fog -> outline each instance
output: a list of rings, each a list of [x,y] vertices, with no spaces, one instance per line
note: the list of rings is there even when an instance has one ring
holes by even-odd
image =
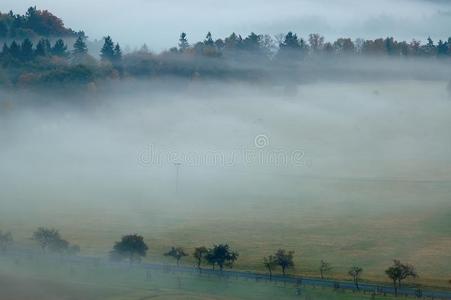
[[[254,201],[262,195],[274,199],[281,197],[295,198],[304,193],[302,183],[306,179],[357,181],[430,182],[451,180],[448,170],[451,160],[449,134],[451,105],[446,88],[448,74],[438,72],[441,76],[432,80],[402,79],[389,81],[379,80],[316,81],[299,85],[294,94],[277,85],[265,85],[231,82],[166,80],[146,82],[130,81],[108,86],[94,94],[67,96],[52,96],[27,92],[18,94],[2,93],[0,169],[2,200],[18,211],[48,210],[47,202],[63,207],[68,203],[104,206],[115,203],[129,210],[141,209],[130,204],[136,202],[155,209],[161,205],[170,211],[174,207],[188,214],[194,207],[189,200],[206,202],[207,211],[228,201]],[[335,191],[321,188],[315,192],[315,199],[332,199]],[[409,195],[402,195],[398,200],[409,201]],[[432,64],[429,70],[438,70],[441,66]],[[181,164],[177,183],[176,166]],[[370,205],[372,199],[361,199]],[[380,69],[394,67],[384,64]],[[365,62],[360,68],[369,68]],[[423,77],[430,73],[424,69]],[[41,217],[37,213],[37,224]]]
[[[447,1],[403,0],[360,1],[356,0],[319,1],[307,0],[262,1],[254,0],[244,2],[235,0],[222,2],[203,0],[188,1],[178,0],[165,1],[157,0],[105,1],[107,0],[91,1],[81,0],[76,2],[48,0],[35,1],[21,0],[3,0],[0,4],[0,11],[6,12],[12,10],[22,13],[30,6],[36,6],[41,9],[48,9],[63,19],[67,25],[76,30],[83,30],[93,39],[99,39],[108,34],[124,45],[128,45],[132,48],[147,43],[150,48],[157,51],[170,48],[176,44],[181,31],[187,32],[191,41],[202,40],[208,30],[216,37],[223,37],[233,32],[245,35],[251,32],[278,34],[292,30],[304,37],[310,33],[318,32],[326,36],[329,41],[338,37],[367,38],[384,37],[388,35],[409,41],[413,38],[424,40],[429,36],[435,39],[445,39],[450,35],[447,31],[451,24],[451,4]]]

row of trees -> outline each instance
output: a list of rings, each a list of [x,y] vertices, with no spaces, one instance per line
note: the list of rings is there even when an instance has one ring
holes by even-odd
[[[65,27],[62,20],[46,10],[37,10],[36,7],[30,7],[24,15],[19,14],[15,14],[11,11],[7,13],[0,13],[0,39],[19,39],[28,38],[32,39],[40,37],[76,37],[76,35],[84,35],[83,31],[76,33],[71,29]]]
[[[62,59],[66,59],[75,64],[80,64],[87,63],[88,59],[94,60],[88,53],[88,47],[87,47],[84,36],[79,36],[74,43],[71,51],[68,51],[68,47],[62,39],[59,39],[52,45],[49,39],[45,38],[40,39],[35,46],[31,40],[27,38],[20,43],[13,41],[10,44],[4,43],[2,50],[0,53],[0,58],[3,64],[16,63],[26,63],[37,59],[46,58],[58,57]],[[122,53],[119,43],[114,44],[113,40],[109,36],[104,38],[104,43],[100,54],[102,61],[107,61],[117,65],[122,59]]]
[[[202,264],[210,265],[214,270],[217,266],[221,271],[226,267],[232,268],[239,256],[239,253],[231,248],[228,244],[217,244],[209,248],[202,246],[195,248],[192,255],[195,260],[198,269],[202,271]],[[117,261],[127,261],[131,264],[138,263],[146,256],[149,249],[142,236],[135,234],[123,236],[119,241],[115,242],[113,248],[110,252],[110,259]],[[49,228],[40,227],[33,234],[32,238],[39,246],[44,253],[51,253],[63,255],[77,255],[80,251],[79,246],[70,243],[62,237],[57,230]],[[273,254],[263,258],[262,264],[268,271],[270,280],[272,280],[273,273],[276,268],[280,268],[284,277],[286,274],[287,270],[295,266],[294,259],[294,251],[288,251],[284,249],[279,249]],[[392,282],[396,295],[404,280],[418,277],[415,267],[409,264],[403,263],[398,260],[394,260],[392,265],[386,269],[385,273]],[[178,267],[183,258],[190,255],[183,247],[172,247],[163,255],[175,259]],[[11,232],[4,232],[0,231],[0,251],[5,252],[12,245],[13,239]],[[363,273],[363,268],[359,266],[353,266],[349,269],[348,274],[352,279],[357,289]],[[321,260],[319,268],[320,278],[324,279],[327,273],[333,269],[332,265],[327,261]]]
[[[234,263],[239,257],[239,253],[235,251],[227,244],[219,244],[209,248],[203,246],[195,248],[192,255],[196,262],[197,267],[200,271],[203,262],[211,266],[214,270],[217,265],[222,272],[224,266],[232,267]],[[121,240],[116,242],[110,254],[112,259],[117,260],[127,260],[131,263],[139,262],[147,253],[148,247],[144,241],[143,237],[135,234],[123,236]],[[263,265],[268,271],[270,280],[272,279],[273,271],[278,267],[281,269],[283,276],[286,276],[286,271],[295,266],[294,259],[294,251],[288,251],[284,249],[279,249],[273,254],[263,258]],[[394,260],[393,265],[386,269],[385,273],[393,282],[396,296],[398,290],[401,286],[402,281],[410,277],[415,279],[418,275],[414,267],[409,264],[405,264],[398,260]],[[178,267],[182,258],[189,256],[183,247],[172,247],[164,255],[175,259]],[[353,266],[349,269],[348,274],[352,279],[357,289],[359,289],[359,284],[363,272],[363,268],[359,266]],[[319,268],[321,279],[324,279],[326,273],[333,269],[329,262],[322,260]]]
[[[206,36],[204,41],[198,42],[190,46],[186,33],[181,34],[178,47],[172,48],[170,52],[194,53],[212,57],[227,56],[242,54],[251,54],[257,57],[263,56],[280,58],[288,56],[300,59],[308,56],[325,55],[329,56],[336,55],[385,55],[394,57],[409,56],[418,56],[429,57],[433,56],[444,57],[451,57],[451,37],[446,40],[440,40],[436,43],[429,37],[424,45],[415,39],[410,42],[396,40],[392,37],[380,38],[372,40],[340,38],[332,42],[327,42],[324,37],[319,34],[310,34],[307,40],[299,37],[294,32],[289,32],[285,35],[280,35],[274,36],[252,33],[244,38],[234,33],[224,39],[218,39],[214,40],[210,31]]]
[[[369,40],[353,40],[341,38],[332,43],[324,42],[324,38],[318,34],[311,34],[307,42],[291,32],[282,37],[275,39],[267,35],[259,35],[252,33],[244,39],[235,33],[224,39],[214,41],[210,32],[203,42],[198,42],[191,46],[188,41],[186,33],[181,33],[178,48],[172,48],[169,52],[199,55],[213,57],[235,57],[240,56],[258,58],[283,58],[300,59],[314,55],[377,55],[400,56],[426,56],[451,57],[451,38],[444,42],[440,40],[437,45],[429,38],[427,44],[423,45],[418,41],[414,40],[410,43],[396,41],[392,38]],[[14,59],[24,62],[30,61],[34,58],[54,56],[65,58],[70,58],[77,63],[82,63],[84,58],[88,55],[88,49],[85,41],[85,37],[80,35],[73,45],[71,53],[62,39],[58,39],[52,47],[49,39],[40,39],[34,48],[30,39],[26,38],[19,44],[14,40],[9,45],[5,43],[0,56],[4,62]],[[111,37],[106,36],[100,54],[102,61],[109,61],[117,66],[122,60],[122,50],[118,43],[114,43]],[[148,51],[144,46],[138,53]]]

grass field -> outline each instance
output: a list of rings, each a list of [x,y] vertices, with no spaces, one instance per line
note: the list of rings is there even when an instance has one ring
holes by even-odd
[[[67,264],[37,257],[22,259],[0,258],[0,289],[2,298],[12,300],[37,299],[35,300],[70,299],[74,300],[85,299],[132,300],[149,299],[219,300],[226,299],[288,299],[317,299],[348,300],[371,299],[371,295],[342,291],[335,291],[326,288],[298,287],[290,284],[274,283],[250,280],[232,279],[185,274],[152,271],[150,278],[146,278],[144,269],[107,267],[103,265],[92,266]],[[391,297],[379,295],[372,299],[394,299]]]
[[[235,268],[264,272],[261,259],[282,247],[296,252],[294,273],[317,276],[320,259],[328,260],[335,267],[328,277],[346,278],[347,269],[353,265],[363,266],[363,280],[386,281],[384,270],[396,258],[416,265],[420,277],[413,282],[450,289],[451,269],[451,143],[449,137],[451,103],[445,93],[446,82],[426,82],[408,81],[387,84],[377,83],[355,84],[314,84],[303,87],[296,98],[276,98],[246,99],[250,94],[230,100],[205,98],[180,100],[141,104],[123,116],[124,108],[115,114],[95,112],[79,121],[76,116],[36,116],[30,123],[14,121],[34,128],[32,134],[12,122],[3,132],[17,132],[15,136],[4,134],[10,146],[2,149],[0,230],[11,230],[18,244],[33,245],[30,237],[37,226],[56,227],[68,241],[79,244],[84,255],[107,255],[115,240],[128,233],[141,233],[150,246],[148,261],[167,261],[162,254],[174,245],[185,247],[190,253],[195,246],[226,242],[241,253]],[[157,165],[141,165],[138,154],[150,144],[165,149],[161,144],[188,153],[219,149],[226,153],[248,146],[255,152],[254,137],[264,132],[270,138],[268,147],[260,151],[279,149],[305,151],[305,164],[299,166],[250,163],[230,166],[184,164],[180,171],[179,193],[175,193],[175,169],[172,163]],[[193,264],[193,260],[188,258],[182,263]]]

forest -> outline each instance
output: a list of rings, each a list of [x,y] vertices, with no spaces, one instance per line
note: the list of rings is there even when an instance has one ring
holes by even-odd
[[[315,33],[303,38],[292,32],[275,36],[252,33],[245,37],[232,33],[229,37],[215,39],[209,31],[203,41],[190,42],[186,33],[181,33],[177,46],[158,53],[151,52],[145,43],[141,48],[124,53],[119,43],[115,43],[110,36],[103,37],[103,46],[100,53],[93,53],[87,46],[87,37],[83,31],[76,31],[65,27],[63,21],[46,10],[39,10],[31,6],[25,15],[10,13],[0,15],[0,41],[4,42],[0,55],[0,85],[12,88],[17,87],[58,87],[73,86],[93,88],[101,80],[128,78],[154,78],[170,76],[192,79],[204,78],[259,81],[283,77],[298,82],[312,75],[311,68],[316,69],[327,63],[332,64],[342,61],[354,60],[357,65],[362,59],[375,58],[396,59],[402,61],[433,59],[442,60],[451,58],[451,37],[434,42],[429,36],[425,43],[414,39],[409,42],[396,40],[392,37],[380,38],[372,40],[343,38],[330,42],[320,35]],[[338,70],[334,76],[342,76],[350,70]]]

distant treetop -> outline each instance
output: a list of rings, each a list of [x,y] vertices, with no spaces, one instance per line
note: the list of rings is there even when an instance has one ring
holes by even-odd
[[[30,7],[24,15],[15,14],[11,11],[8,13],[4,13],[0,12],[0,39],[21,39],[25,38],[36,39],[40,37],[71,37],[75,38],[78,36],[84,36],[84,31],[76,32],[71,29],[66,27],[61,19],[46,10],[39,10],[34,7]]]

